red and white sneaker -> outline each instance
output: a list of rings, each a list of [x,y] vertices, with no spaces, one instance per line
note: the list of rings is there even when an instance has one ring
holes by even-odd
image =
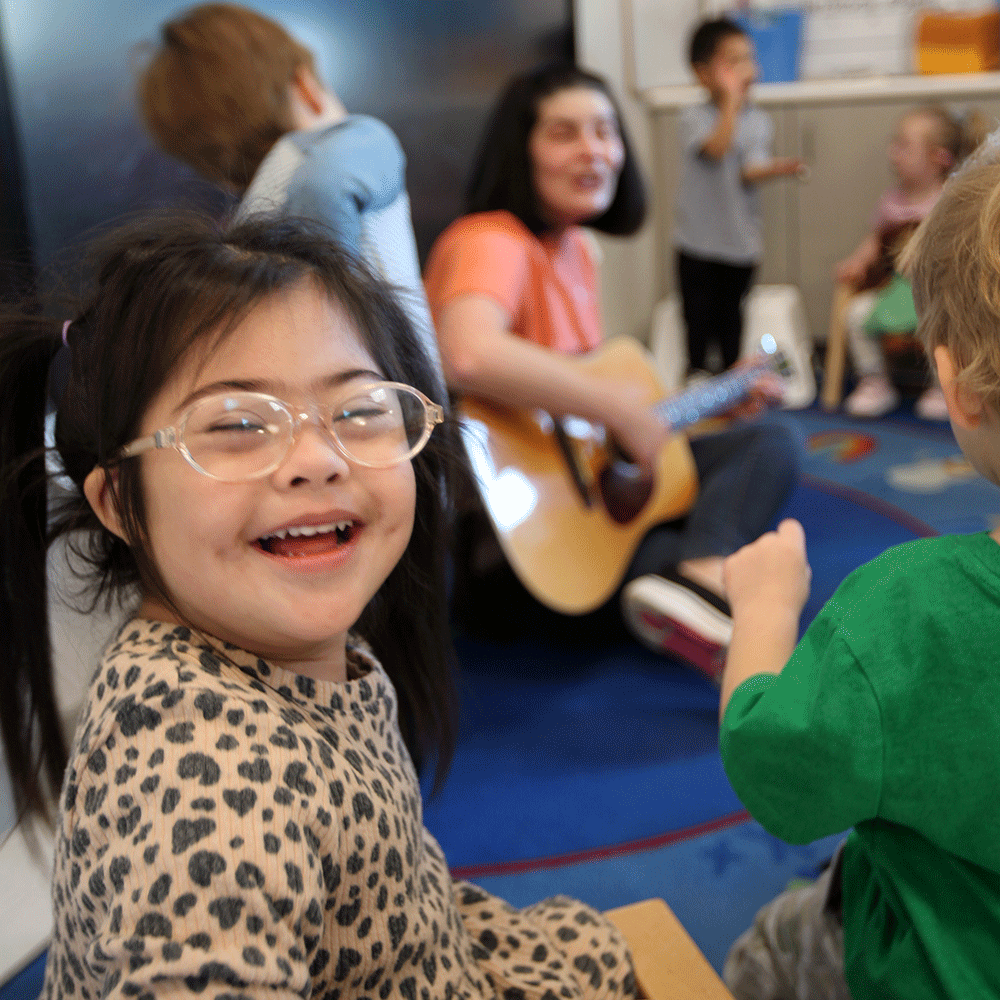
[[[726,654],[732,635],[732,620],[729,606],[724,599],[673,570],[659,574],[650,574],[631,581],[622,591],[621,599],[624,618],[631,631],[642,643],[655,651],[669,654],[686,661],[716,684],[720,683]]]

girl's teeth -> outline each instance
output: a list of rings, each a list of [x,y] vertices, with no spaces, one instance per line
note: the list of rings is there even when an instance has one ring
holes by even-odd
[[[338,530],[343,532],[353,525],[353,521],[344,521],[324,525],[291,527],[287,529],[280,529],[264,537],[268,539],[272,538],[283,539],[290,537],[310,537],[320,534],[330,533]]]

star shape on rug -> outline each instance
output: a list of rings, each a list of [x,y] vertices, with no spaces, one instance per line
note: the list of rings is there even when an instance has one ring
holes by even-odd
[[[716,840],[712,845],[705,847],[701,853],[712,862],[715,876],[718,877],[722,875],[731,863],[741,861],[745,855],[734,852],[731,848],[727,836]]]

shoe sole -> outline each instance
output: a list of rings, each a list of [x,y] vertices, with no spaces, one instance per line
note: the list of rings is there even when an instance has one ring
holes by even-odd
[[[901,404],[901,399],[897,396],[895,399],[882,405],[877,407],[853,406],[849,403],[845,403],[845,412],[852,417],[862,419],[874,419],[886,415],[898,408]]]
[[[894,387],[886,384],[882,391],[874,394],[870,390],[859,395],[859,389],[851,393],[844,402],[844,411],[851,417],[863,419],[875,419],[891,412],[901,405],[901,397]]]
[[[670,653],[689,662],[717,684],[720,679],[732,633],[732,620],[708,602],[684,587],[659,578],[643,577],[632,582],[623,591],[622,602],[626,620],[637,638],[653,651]]]

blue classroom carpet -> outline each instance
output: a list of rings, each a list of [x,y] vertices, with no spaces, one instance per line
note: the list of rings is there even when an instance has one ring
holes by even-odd
[[[35,1000],[41,994],[44,978],[47,954],[43,952],[8,982],[0,987],[0,1000]]]
[[[453,768],[443,791],[425,805],[424,821],[439,840],[456,876],[467,878],[518,906],[564,892],[603,910],[653,896],[664,898],[717,970],[730,943],[748,926],[756,910],[798,876],[814,875],[839,838],[804,847],[788,847],[749,819],[727,781],[717,750],[718,690],[694,673],[629,641],[591,650],[526,641],[500,646],[463,640],[458,648],[462,665],[464,725]],[[803,618],[803,628],[850,570],[891,545],[931,532],[901,513],[897,520],[883,503],[873,510],[839,485],[813,478],[797,488],[786,513],[805,523],[814,570],[812,593]],[[845,534],[853,541],[845,552]]]
[[[425,805],[425,821],[442,846],[456,876],[467,878],[519,906],[556,893],[568,893],[603,910],[652,896],[663,896],[713,965],[719,970],[729,945],[749,924],[756,910],[798,876],[814,876],[840,839],[838,834],[812,845],[794,848],[772,837],[746,815],[727,782],[717,751],[717,690],[693,673],[616,634],[607,642],[567,643],[562,636],[533,636],[508,643],[459,640],[464,716],[458,752],[445,789]],[[921,423],[907,416],[863,423],[809,409],[788,416],[800,426],[806,443],[802,480],[784,513],[804,524],[814,580],[802,621],[803,630],[849,572],[891,546],[923,535],[993,529],[1000,495],[967,466],[947,425]]]

